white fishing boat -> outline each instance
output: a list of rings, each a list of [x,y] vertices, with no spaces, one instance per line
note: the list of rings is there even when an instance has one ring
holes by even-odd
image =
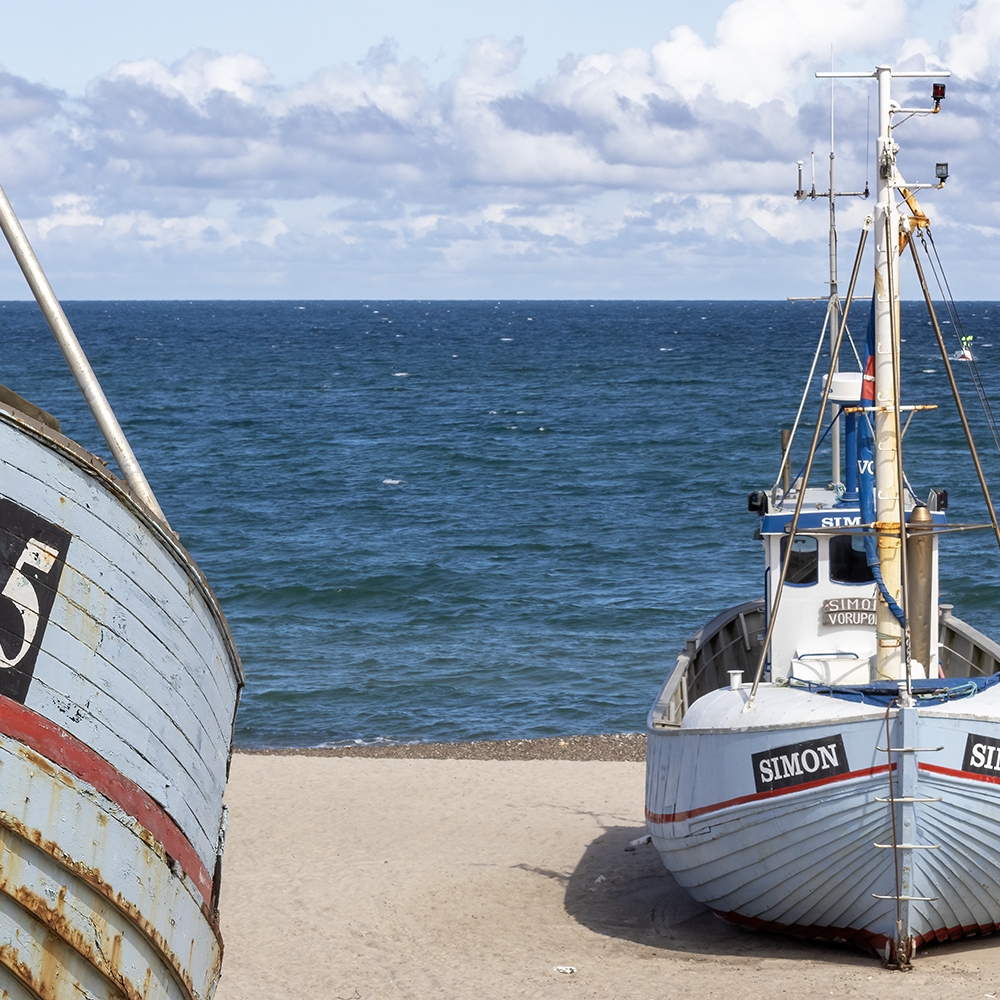
[[[99,998],[205,1000],[213,995],[221,970],[222,946],[217,919],[225,828],[223,801],[242,671],[229,629],[211,589],[165,518],[4,194],[0,190],[0,225],[82,390],[124,478],[60,432],[58,421],[5,386],[0,392],[0,995],[18,1000]]]
[[[884,65],[869,73],[816,75],[872,78],[878,87],[877,188],[875,209],[865,222],[843,311],[832,278],[830,363],[802,475],[788,476],[789,443],[775,487],[750,494],[764,552],[764,592],[759,598],[726,610],[702,628],[680,654],[649,714],[646,813],[651,839],[680,885],[723,918],[746,926],[856,944],[876,951],[891,966],[906,967],[921,944],[996,931],[1000,916],[1000,645],[938,603],[938,548],[944,533],[979,526],[1000,533],[920,261],[928,224],[912,192],[944,185],[948,166],[939,163],[936,183],[906,184],[900,175],[894,131],[905,118],[938,111],[945,85],[934,84],[934,107],[901,108],[889,94],[894,77],[938,77],[948,74],[895,72]],[[990,525],[948,524],[944,489],[919,499],[910,489],[901,448],[905,419],[934,420],[933,406],[904,404],[900,384],[900,257],[911,257],[986,501]],[[875,276],[866,355],[857,372],[839,372],[839,352],[869,230],[875,235]],[[818,442],[829,429],[844,430],[845,475],[841,476],[838,443],[829,486],[809,484]]]

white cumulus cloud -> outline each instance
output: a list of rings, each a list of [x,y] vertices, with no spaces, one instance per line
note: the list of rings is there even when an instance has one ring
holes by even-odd
[[[915,180],[928,179],[937,160],[950,160],[954,179],[930,207],[944,237],[965,253],[972,232],[983,239],[988,262],[1000,224],[995,178],[1000,0],[979,0],[961,11],[954,34],[938,47],[909,29],[907,0],[736,0],[724,12],[710,41],[681,25],[650,48],[566,57],[550,75],[527,86],[519,79],[523,42],[488,38],[471,41],[459,72],[435,85],[419,61],[400,61],[389,38],[354,65],[329,67],[290,87],[277,87],[265,63],[251,54],[196,51],[171,66],[152,59],[119,63],[75,98],[0,72],[0,174],[42,256],[62,275],[68,295],[497,295],[774,296],[821,287],[826,226],[821,207],[793,201],[794,163],[815,151],[821,190],[828,162],[828,90],[813,73],[828,66],[832,44],[839,68],[867,69],[878,63],[954,70],[943,114],[900,126],[904,171]],[[837,186],[860,190],[871,178],[869,83],[838,85]],[[858,199],[840,205],[845,230],[861,220],[866,204]],[[901,97],[926,101],[925,83],[899,83]]]

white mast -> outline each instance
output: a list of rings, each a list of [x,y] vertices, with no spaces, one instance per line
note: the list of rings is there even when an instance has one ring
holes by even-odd
[[[876,144],[875,275],[875,411],[872,415],[875,437],[876,524],[879,530],[878,545],[882,577],[887,593],[902,606],[900,523],[903,511],[901,486],[898,476],[898,442],[895,437],[897,396],[896,375],[899,363],[899,213],[896,207],[896,146],[892,139],[891,106],[891,69],[885,65],[876,68],[878,87],[878,136]],[[877,607],[877,674],[880,679],[897,679],[905,676],[902,627],[880,592]]]
[[[886,593],[901,607],[903,564],[901,527],[904,511],[900,474],[897,408],[899,404],[899,256],[900,216],[896,203],[896,191],[901,182],[896,169],[897,148],[892,138],[892,114],[901,111],[908,114],[933,113],[931,109],[902,109],[890,99],[892,76],[912,78],[948,77],[948,72],[901,72],[894,74],[889,66],[878,66],[873,73],[840,72],[816,73],[817,78],[876,78],[878,85],[878,135],[876,143],[877,188],[874,224],[875,234],[875,411],[872,415],[875,439],[876,522],[881,574]],[[907,676],[903,629],[880,590],[877,603],[877,674],[880,679],[901,679]],[[928,185],[910,185],[911,189]]]

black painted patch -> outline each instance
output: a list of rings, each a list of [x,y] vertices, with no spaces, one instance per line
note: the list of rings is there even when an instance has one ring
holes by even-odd
[[[778,747],[752,755],[752,760],[756,789],[760,792],[789,787],[848,772],[849,766],[841,734],[829,737]]]
[[[0,694],[24,703],[72,537],[68,532],[9,500],[0,499],[0,580],[3,584],[0,594]]]
[[[993,738],[970,733],[967,738],[967,743],[962,766],[962,770],[969,772],[1000,777],[1000,740]]]

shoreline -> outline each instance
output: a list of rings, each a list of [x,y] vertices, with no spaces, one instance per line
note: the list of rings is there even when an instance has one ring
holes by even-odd
[[[233,755],[289,757],[345,757],[366,758],[509,761],[520,760],[547,760],[613,762],[645,762],[646,738],[645,733],[624,733],[551,737],[510,740],[492,740],[439,743],[423,743],[345,746],[341,747],[236,749]]]

